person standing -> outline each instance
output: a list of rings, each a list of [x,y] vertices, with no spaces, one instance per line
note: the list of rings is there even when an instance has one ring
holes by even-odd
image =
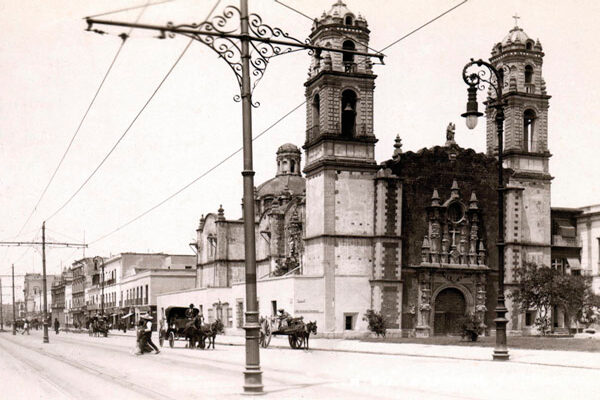
[[[58,334],[59,332],[60,324],[57,318],[56,317],[54,321],[54,325],[55,333]]]

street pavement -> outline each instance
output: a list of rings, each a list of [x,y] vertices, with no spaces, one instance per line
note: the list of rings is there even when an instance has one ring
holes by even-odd
[[[374,343],[324,339],[311,339],[311,347],[316,350],[291,350],[284,339],[274,338],[269,349],[261,349],[261,364],[266,398],[281,399],[518,399],[598,399],[597,383],[600,377],[599,354],[524,350],[511,350],[511,362],[490,362],[490,348]],[[0,399],[235,399],[241,397],[245,354],[242,337],[219,336],[215,350],[186,350],[184,342],[176,342],[175,348],[163,347],[160,354],[133,355],[134,341],[132,334],[111,335],[107,338],[61,332],[58,336],[51,331],[49,344],[42,344],[41,331],[33,331],[30,336],[0,333]]]

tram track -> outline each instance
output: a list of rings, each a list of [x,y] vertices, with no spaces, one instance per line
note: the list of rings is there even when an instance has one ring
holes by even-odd
[[[140,385],[117,374],[111,373],[104,368],[88,363],[85,364],[45,350],[41,348],[27,345],[17,340],[13,340],[4,336],[0,336],[3,340],[19,347],[38,354],[53,360],[70,366],[95,377],[104,380],[147,398],[159,400],[179,400],[166,394]],[[63,394],[68,394],[69,398],[79,399],[89,397],[89,393],[75,389],[72,385],[58,384],[62,380],[58,379],[53,380],[52,376],[45,372],[43,368],[19,354],[16,350],[7,348],[7,346],[0,344],[3,350],[19,361],[35,371],[43,380],[53,382],[55,387],[57,384]]]

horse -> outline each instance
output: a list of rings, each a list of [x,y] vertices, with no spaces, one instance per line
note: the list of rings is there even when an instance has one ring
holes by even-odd
[[[215,339],[218,333],[224,333],[224,326],[220,319],[217,319],[215,322],[208,324],[202,326],[203,335],[201,339],[202,341],[202,348],[206,347],[205,346],[205,340],[208,339],[208,346],[205,348],[210,348],[212,343],[212,348],[215,349]]]
[[[317,333],[317,325],[316,321],[314,322],[310,321],[304,326],[304,330],[298,334],[301,340],[301,343],[300,348],[304,347],[307,351],[309,348],[309,337],[311,333],[316,335]]]
[[[197,343],[202,342],[202,330],[201,317],[197,314],[193,319],[187,322],[184,329],[184,334],[189,343],[189,348],[195,348]]]

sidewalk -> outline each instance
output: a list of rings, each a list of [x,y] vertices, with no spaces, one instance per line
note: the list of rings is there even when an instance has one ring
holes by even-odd
[[[409,356],[481,361],[492,361],[492,347],[476,347],[403,343],[383,343],[365,342],[357,340],[310,338],[310,350],[342,352],[350,352],[368,354]],[[509,349],[510,362],[525,364],[593,369],[600,370],[600,354],[576,351]],[[219,335],[216,340],[217,345],[243,346],[245,342],[245,336]],[[277,337],[273,336],[268,348],[283,348],[290,349],[287,337]],[[122,332],[111,331],[110,335],[135,337],[135,331]]]

